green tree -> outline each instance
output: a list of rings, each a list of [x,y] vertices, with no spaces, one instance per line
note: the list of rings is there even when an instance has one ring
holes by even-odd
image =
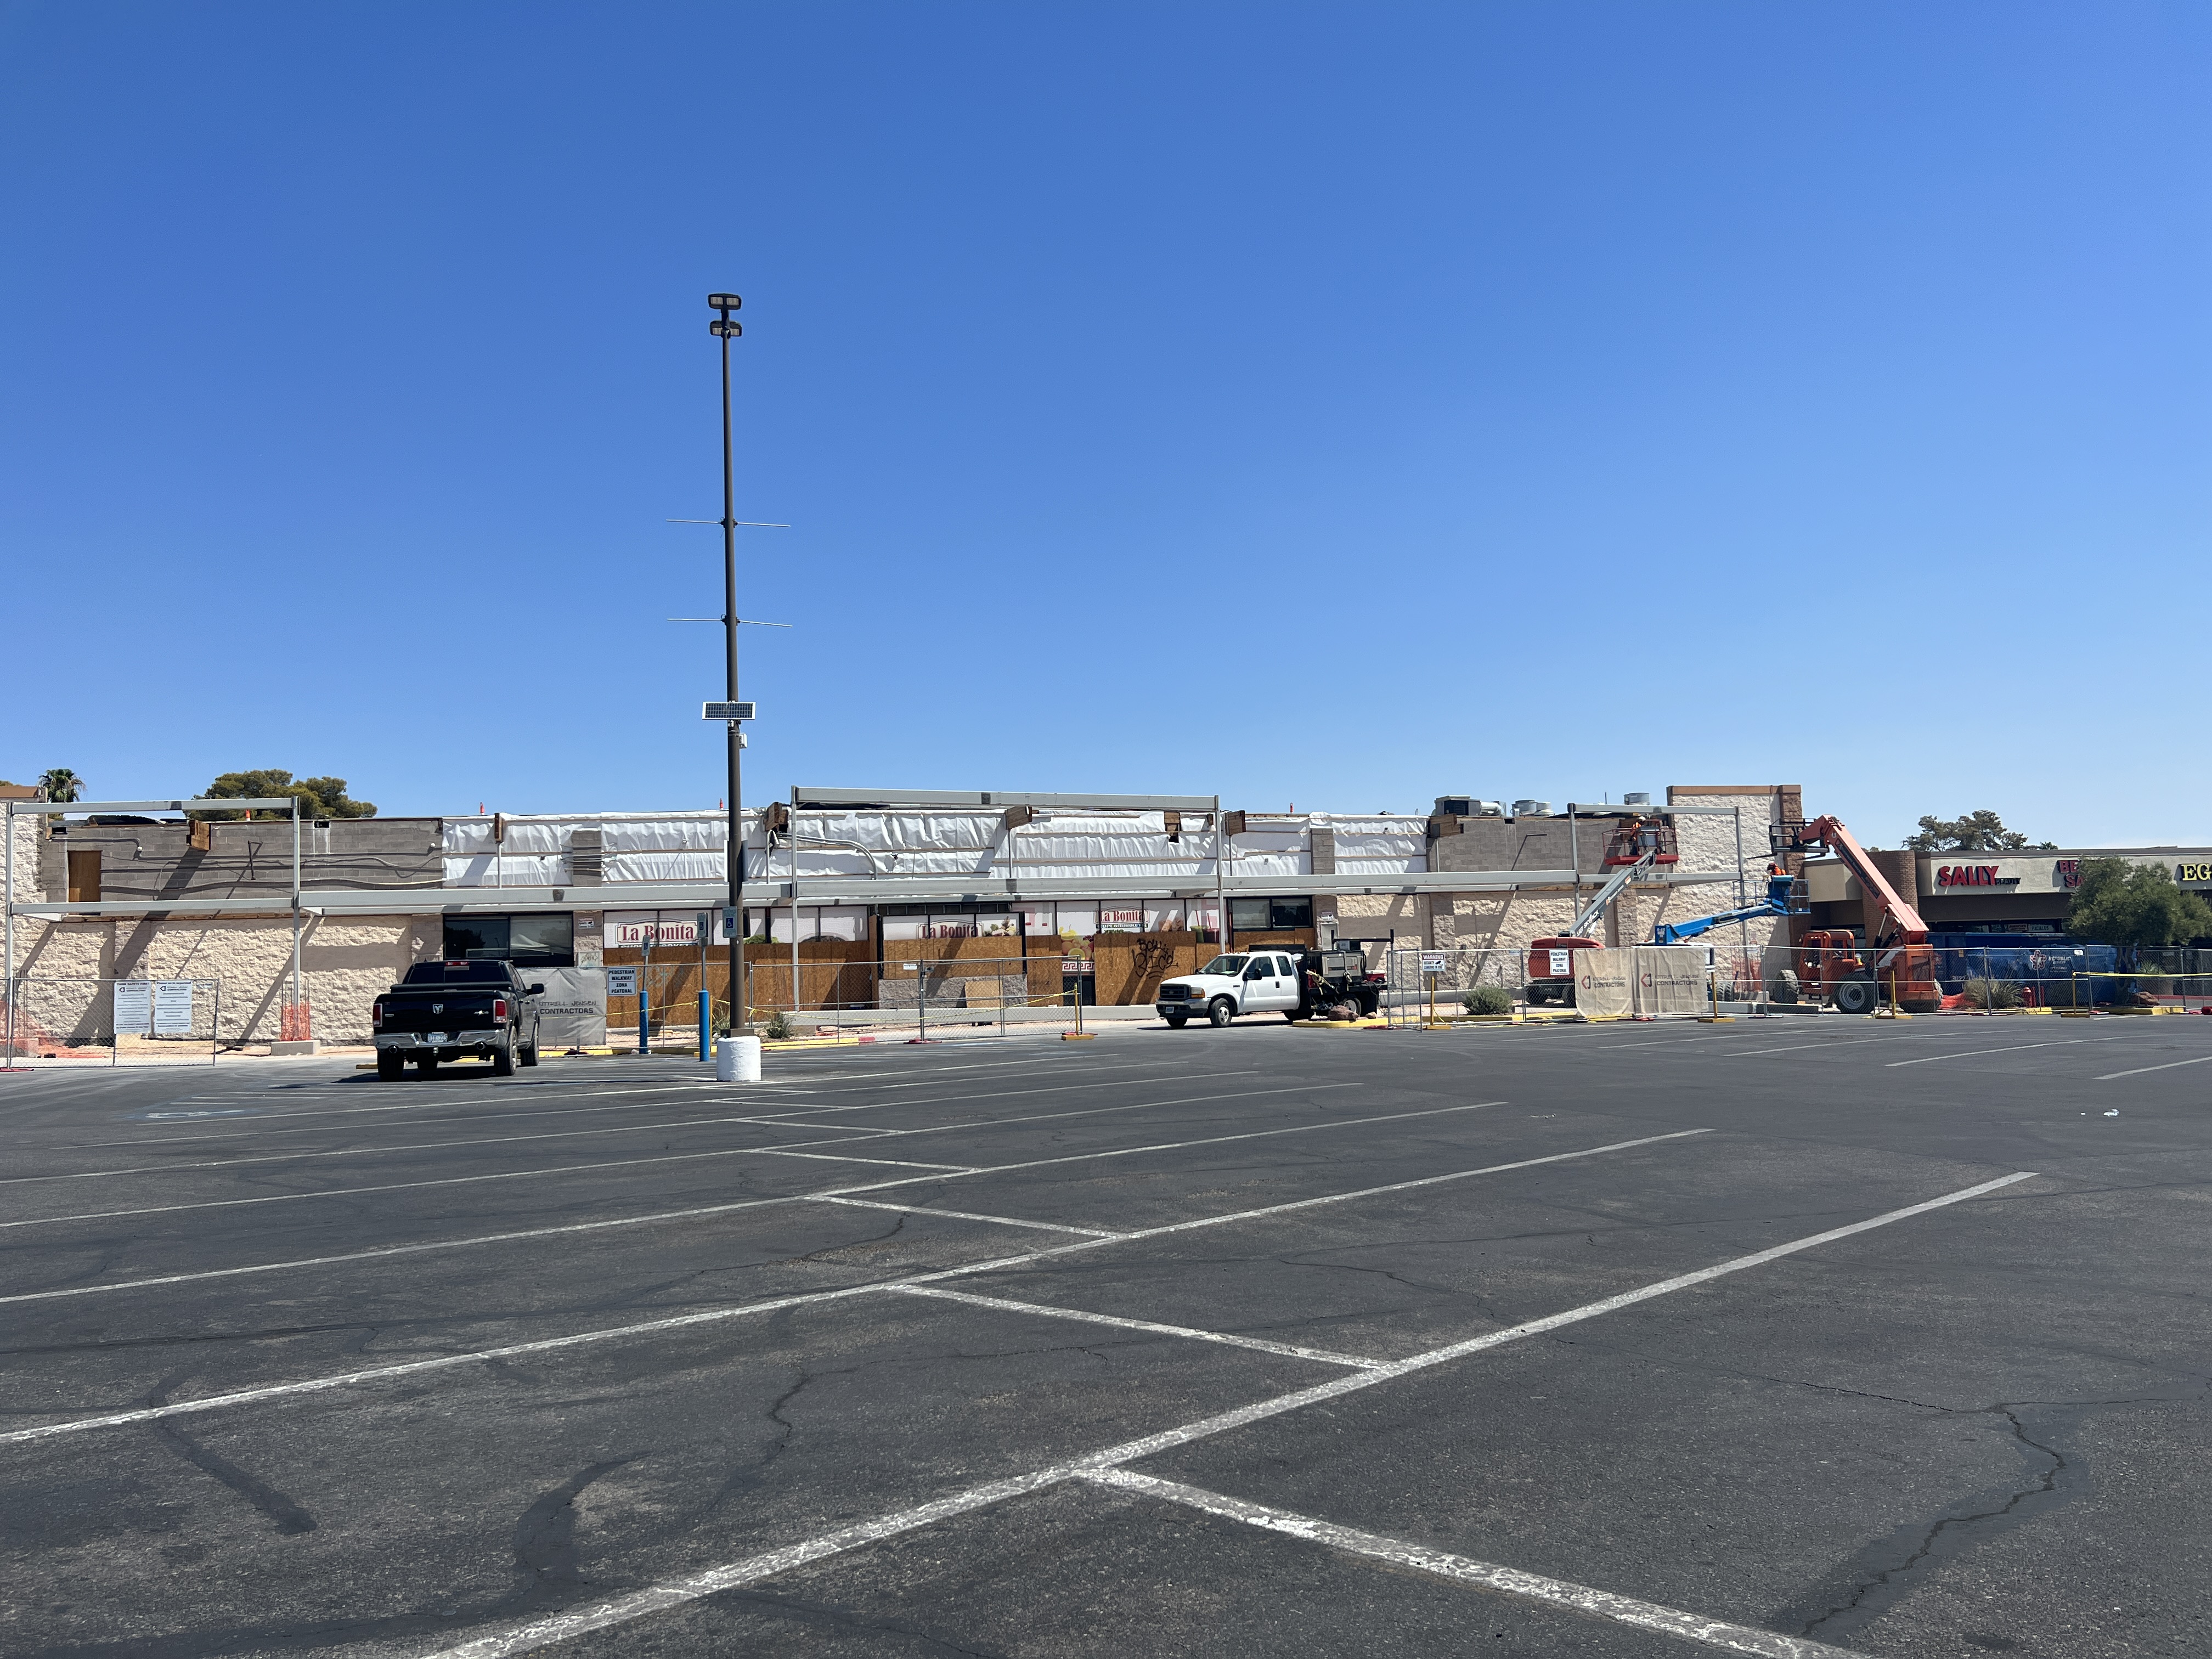
[[[1986,853],[2024,849],[2032,846],[2026,835],[2006,829],[1998,812],[1983,808],[1957,820],[1942,820],[1929,814],[1919,817],[1919,833],[1905,839],[1905,848],[1922,853]],[[2055,848],[2055,842],[2045,842],[2033,844],[2042,848]]]
[[[346,779],[327,776],[295,780],[287,769],[261,769],[221,774],[202,793],[209,799],[298,798],[302,817],[330,818],[357,818],[374,816],[375,804],[349,799]],[[192,815],[217,822],[243,818],[245,811],[209,809]]]
[[[73,770],[66,768],[53,768],[41,773],[39,782],[46,791],[48,800],[55,803],[75,802],[79,799],[83,785],[82,781]]]
[[[2069,909],[2066,931],[2074,938],[2126,947],[2159,946],[2212,937],[2212,909],[2199,895],[2177,887],[2170,871],[2160,865],[2137,865],[2121,859],[2085,860]]]

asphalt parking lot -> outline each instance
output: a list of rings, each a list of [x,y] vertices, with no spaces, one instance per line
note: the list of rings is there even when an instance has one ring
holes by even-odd
[[[10,1655],[380,1654],[1222,1655],[2198,1655],[2211,1650],[2212,1018],[1763,1020],[1413,1032],[1121,1029],[1085,1045],[1026,1039],[772,1055],[763,1086],[719,1089],[684,1060],[595,1060],[386,1085],[334,1062],[0,1076],[0,1297],[7,1374],[0,1437],[1,1650]]]

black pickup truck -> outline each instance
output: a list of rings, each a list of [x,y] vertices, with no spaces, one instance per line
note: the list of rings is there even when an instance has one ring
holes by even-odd
[[[510,1075],[516,1063],[534,1067],[538,1060],[538,998],[545,989],[541,983],[524,983],[511,963],[503,960],[422,962],[410,968],[404,981],[374,1000],[372,1023],[380,1079],[398,1079],[410,1061],[425,1077],[434,1073],[439,1062],[470,1054],[490,1060],[495,1074]]]

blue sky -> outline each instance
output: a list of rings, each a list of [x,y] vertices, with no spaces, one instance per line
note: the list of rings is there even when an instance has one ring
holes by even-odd
[[[133,5],[0,3],[0,596],[9,664],[0,776],[70,764],[103,796],[175,795],[240,767],[339,774],[388,813],[711,806],[722,793],[720,743],[696,705],[720,691],[719,629],[662,620],[720,611],[719,532],[664,521],[719,512],[717,372],[703,295],[738,290],[739,517],[791,522],[741,544],[741,611],[796,627],[747,631],[748,799],[804,783],[1208,793],[1251,809],[1423,810],[1439,792],[1587,799],[1676,782],[1794,781],[1875,842],[1979,805],[2066,845],[2212,840],[2196,683],[2207,561],[2212,15],[2200,7],[1980,5]]]

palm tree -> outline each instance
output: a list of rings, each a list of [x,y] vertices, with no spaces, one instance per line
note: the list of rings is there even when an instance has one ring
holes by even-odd
[[[66,768],[49,769],[40,775],[40,784],[46,790],[48,801],[58,803],[71,803],[79,799],[83,781],[72,770]]]

